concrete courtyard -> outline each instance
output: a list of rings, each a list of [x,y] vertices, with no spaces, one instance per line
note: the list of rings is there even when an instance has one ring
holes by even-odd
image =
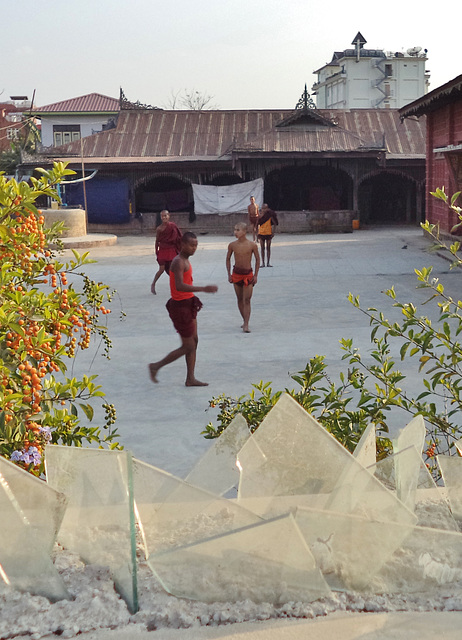
[[[427,251],[430,245],[419,228],[385,227],[345,234],[301,235],[278,234],[273,241],[272,267],[261,270],[252,301],[251,334],[243,334],[232,285],[227,280],[225,265],[226,248],[233,236],[199,236],[199,247],[192,259],[195,284],[218,284],[217,294],[198,294],[205,305],[198,316],[199,342],[196,372],[198,379],[210,382],[208,387],[188,388],[184,386],[185,370],[184,358],[159,371],[159,384],[152,384],[148,374],[148,363],[159,359],[180,344],[179,338],[172,326],[165,307],[169,294],[168,278],[164,275],[159,279],[156,297],[149,292],[156,265],[153,253],[153,237],[120,237],[114,246],[95,246],[88,251],[97,262],[84,269],[93,279],[104,282],[117,290],[108,322],[113,346],[110,361],[85,353],[78,354],[73,374],[97,374],[109,401],[116,406],[121,443],[137,457],[177,475],[184,476],[210,444],[200,433],[207,423],[216,417],[212,409],[207,411],[209,399],[222,393],[238,396],[248,393],[253,382],[270,381],[274,390],[297,387],[289,375],[304,368],[309,358],[317,354],[325,355],[330,377],[337,381],[338,371],[348,369],[338,342],[341,337],[352,337],[364,355],[371,348],[368,318],[347,302],[348,291],[359,294],[364,307],[381,307],[389,317],[396,313],[388,299],[381,292],[393,285],[403,301],[423,302],[429,293],[418,289],[414,269],[434,265],[434,272],[453,296],[460,296],[459,272],[449,272],[449,261]],[[409,389],[417,385],[416,365],[407,372]],[[408,420],[404,414],[394,417],[393,429],[403,426]],[[124,320],[119,319],[120,308],[127,314]],[[433,314],[429,304],[423,311]]]
[[[103,281],[118,291],[108,320],[113,346],[110,362],[92,353],[79,353],[72,374],[97,374],[109,401],[116,405],[121,443],[138,458],[184,477],[210,443],[199,434],[215,414],[207,409],[209,399],[222,393],[237,396],[250,392],[252,383],[271,380],[273,390],[296,387],[289,374],[303,369],[309,358],[317,354],[325,355],[333,381],[348,364],[341,361],[340,337],[352,337],[364,355],[371,348],[369,320],[346,300],[349,291],[361,296],[362,307],[381,307],[388,318],[397,313],[382,292],[393,285],[402,301],[424,302],[429,293],[416,288],[415,268],[434,265],[434,273],[453,297],[461,296],[460,272],[449,272],[449,262],[427,251],[430,245],[418,228],[403,227],[356,231],[352,234],[300,235],[277,235],[273,244],[273,268],[263,268],[254,292],[250,334],[242,333],[233,289],[226,278],[225,257],[230,236],[199,236],[199,247],[192,261],[196,284],[216,283],[220,289],[215,295],[199,294],[204,303],[198,319],[200,341],[196,368],[198,378],[209,382],[209,387],[185,388],[185,363],[181,359],[160,371],[158,385],[150,382],[147,365],[179,345],[179,339],[171,324],[164,306],[170,294],[166,275],[159,280],[157,297],[149,292],[155,268],[152,237],[121,237],[114,246],[96,246],[90,249],[90,257],[98,261],[84,269],[94,280]],[[315,620],[272,620],[224,626],[158,630],[155,635],[162,640],[203,640],[214,638],[241,638],[248,640],[352,639],[415,640],[439,636],[449,639],[460,637],[461,612],[339,613]],[[88,633],[88,640],[140,640],[152,635],[148,632],[134,633],[128,628]],[[418,389],[417,365],[408,368],[407,388]],[[392,418],[393,431],[407,423],[405,414]],[[126,314],[125,320],[118,319],[121,308]],[[429,304],[423,311],[436,315]],[[72,257],[67,249],[64,257]]]

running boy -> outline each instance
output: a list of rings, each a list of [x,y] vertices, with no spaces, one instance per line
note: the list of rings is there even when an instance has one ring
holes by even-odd
[[[251,299],[254,285],[257,284],[257,280],[260,263],[258,248],[255,242],[250,241],[247,237],[247,225],[244,223],[237,223],[234,228],[234,235],[237,239],[229,244],[226,259],[226,265],[229,282],[233,284],[237,299],[238,308],[243,320],[242,328],[244,333],[250,333],[249,324],[251,309]],[[231,272],[231,258],[234,253],[234,266],[232,274]],[[255,272],[252,271],[252,256],[255,256]]]
[[[152,382],[157,383],[157,373],[159,369],[185,355],[187,373],[185,386],[205,386],[209,384],[195,379],[195,372],[196,354],[198,342],[196,317],[203,304],[194,294],[196,292],[215,293],[218,289],[217,285],[193,286],[192,269],[189,259],[196,251],[198,243],[196,235],[189,231],[184,233],[181,239],[181,246],[180,253],[172,261],[169,274],[170,280],[171,297],[166,306],[174,326],[181,338],[182,342],[181,346],[167,355],[160,361],[149,364],[149,371]]]

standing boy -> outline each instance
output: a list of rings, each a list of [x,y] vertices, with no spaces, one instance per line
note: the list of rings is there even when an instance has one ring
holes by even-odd
[[[249,322],[251,310],[251,299],[254,286],[257,282],[260,261],[257,244],[249,240],[246,235],[248,226],[244,223],[237,223],[234,228],[234,234],[237,239],[229,244],[226,259],[226,265],[229,282],[233,284],[237,299],[238,308],[243,320],[242,330],[246,333],[250,333]],[[252,256],[255,256],[255,274],[252,270]],[[233,271],[231,274],[231,257],[234,253],[234,264]]]
[[[258,229],[259,209],[258,204],[257,204],[253,195],[250,198],[250,203],[248,206],[248,215],[249,225],[252,230],[253,236],[253,240],[255,243]]]
[[[191,232],[185,232],[181,239],[181,246],[179,255],[174,258],[171,264],[169,276],[170,280],[171,297],[166,306],[175,328],[181,337],[182,345],[157,362],[149,364],[149,371],[152,382],[157,383],[157,373],[159,369],[185,355],[187,371],[185,386],[205,386],[209,384],[195,379],[195,372],[196,354],[198,342],[196,316],[202,305],[201,301],[193,294],[196,292],[215,293],[218,289],[217,285],[193,286],[192,267],[188,259],[196,252],[198,243],[196,235]]]
[[[266,267],[273,267],[270,263],[271,251],[271,242],[274,235],[274,226],[278,225],[278,219],[276,213],[268,207],[269,206],[265,203],[262,208],[262,212],[258,224],[258,239],[260,243],[261,251],[262,267],[265,267],[265,248],[266,250]]]
[[[156,296],[156,283],[164,271],[169,275],[170,266],[173,259],[180,251],[181,232],[177,225],[170,220],[170,214],[166,209],[160,212],[161,224],[156,230],[155,252],[159,266],[158,270],[151,285],[151,292]]]

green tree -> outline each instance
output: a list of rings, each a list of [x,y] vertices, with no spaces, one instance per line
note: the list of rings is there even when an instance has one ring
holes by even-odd
[[[448,253],[452,256],[451,269],[462,265],[462,259],[460,255],[460,251],[461,243],[456,240],[450,243],[444,241],[441,237],[439,225],[425,221],[421,226],[434,241],[432,251],[444,251]],[[435,192],[430,192],[433,197],[444,202],[456,215],[460,221],[451,228],[450,234],[459,233],[462,226],[462,208],[455,204],[460,196],[461,192],[456,192],[450,198],[445,192],[445,187],[437,188]]]
[[[17,166],[21,161],[21,151],[19,145],[11,143],[9,150],[3,151],[0,155],[0,171],[4,172],[11,175],[15,172]]]
[[[95,334],[102,340],[106,357],[111,345],[103,319],[109,311],[104,305],[115,295],[105,284],[93,282],[81,269],[91,261],[85,253],[82,257],[74,250],[72,260],[64,263],[59,259],[62,222],[46,229],[44,218],[34,204],[43,195],[59,200],[56,187],[63,177],[73,173],[62,163],[56,163],[51,170],[38,169],[41,178],[31,178],[30,184],[0,176],[0,455],[10,459],[38,476],[43,472],[42,450],[47,442],[79,446],[84,442],[117,447],[117,432],[113,427],[115,412],[113,405],[102,400],[106,417],[103,427],[89,426],[94,414],[92,402],[105,394],[96,382],[96,375],[79,378],[66,376],[68,364],[79,350],[88,349]]]

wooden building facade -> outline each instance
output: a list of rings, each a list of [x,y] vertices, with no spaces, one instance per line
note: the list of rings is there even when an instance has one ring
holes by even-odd
[[[441,201],[435,199],[430,192],[443,187],[448,195],[462,190],[462,74],[449,82],[439,87],[417,100],[404,107],[400,111],[401,118],[409,121],[416,118],[421,119],[425,118],[427,123],[426,148],[427,157],[426,166],[426,217],[431,223],[439,225],[441,231],[449,232],[453,225],[459,222],[455,214]]]
[[[295,110],[228,110],[188,111],[122,107],[115,128],[57,148],[33,163],[46,164],[55,159],[66,161],[79,175],[97,171],[93,179],[85,183],[89,224],[121,233],[152,229],[145,221],[156,214],[165,207],[184,221],[183,227],[204,224],[204,218],[195,215],[191,184],[228,185],[262,178],[264,182],[264,200],[288,220],[306,221],[295,229],[303,231],[328,230],[329,222],[323,225],[321,219],[334,220],[336,213],[348,212],[349,218],[359,218],[362,225],[400,223],[417,224],[422,220],[425,173],[425,120],[400,119],[398,109],[317,110],[305,91]],[[66,187],[65,200],[69,206],[83,205],[83,188],[81,184]],[[219,222],[210,220],[214,230],[219,230]],[[314,220],[321,221],[317,226],[309,223]],[[31,169],[32,161],[22,166]]]

